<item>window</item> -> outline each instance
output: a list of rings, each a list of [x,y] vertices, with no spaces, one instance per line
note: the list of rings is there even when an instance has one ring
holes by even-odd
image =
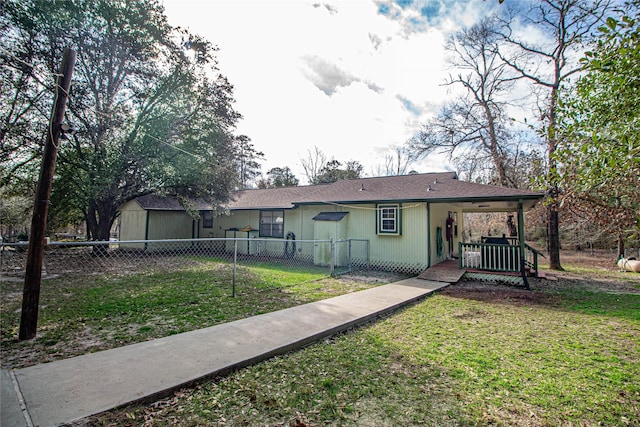
[[[377,205],[377,234],[386,234],[401,235],[400,205]]]
[[[202,214],[202,227],[205,228],[213,228],[213,212],[211,211],[203,211]]]
[[[260,211],[260,237],[276,237],[280,238],[284,237],[284,210],[271,210],[269,211]]]

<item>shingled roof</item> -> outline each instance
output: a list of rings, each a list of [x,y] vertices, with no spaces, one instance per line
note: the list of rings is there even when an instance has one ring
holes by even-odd
[[[177,199],[163,196],[153,195],[147,195],[136,198],[135,200],[140,206],[142,208],[146,210],[180,211],[184,211],[184,208],[182,207]],[[213,206],[201,199],[195,201],[198,210],[213,210]]]
[[[247,209],[292,208],[297,205],[308,204],[341,203],[398,202],[418,201],[435,202],[468,202],[522,200],[536,201],[542,198],[544,194],[534,192],[489,185],[460,181],[454,172],[444,172],[440,173],[431,173],[343,180],[328,184],[263,189],[243,190],[234,193],[227,207],[232,210]]]

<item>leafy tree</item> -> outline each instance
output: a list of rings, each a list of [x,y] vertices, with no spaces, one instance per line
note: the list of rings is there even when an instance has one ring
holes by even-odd
[[[27,229],[29,224],[29,213],[33,206],[33,201],[22,196],[8,196],[3,189],[0,189],[0,238],[4,241],[15,241],[17,235]]]
[[[308,159],[302,159],[302,165],[309,184],[315,185],[316,184],[336,182],[341,179],[350,179],[359,178],[362,176],[364,168],[358,161],[348,161],[343,169],[341,162],[334,159],[327,161],[324,153],[318,147],[314,147],[314,152],[308,151]]]
[[[40,164],[35,160],[41,158],[43,144],[35,142],[43,140],[46,134],[53,90],[54,79],[52,75],[50,64],[41,62],[40,47],[38,42],[39,34],[32,24],[34,18],[23,12],[12,2],[3,2],[0,17],[0,98],[0,185],[6,194],[29,194],[33,192],[38,173],[37,168]],[[45,11],[50,5],[46,2],[41,5]]]
[[[283,187],[296,186],[299,184],[299,180],[293,174],[289,167],[279,168],[281,167],[271,168],[268,172],[267,171],[269,187]]]
[[[342,167],[341,169],[342,163],[334,159],[328,162],[322,169],[317,177],[317,182],[315,184],[336,182],[341,179],[354,179],[362,177],[363,167],[358,161],[348,161],[343,169]]]
[[[581,50],[593,31],[599,24],[610,5],[610,0],[542,0],[530,2],[531,7],[524,16],[524,27],[534,28],[542,33],[545,39],[541,40],[517,33],[515,24],[509,19],[504,20],[502,34],[506,48],[500,51],[501,57],[514,70],[533,84],[539,96],[538,107],[542,127],[540,132],[545,142],[548,168],[544,184],[547,193],[548,235],[549,239],[550,269],[562,270],[560,259],[559,206],[560,190],[558,176],[558,165],[555,157],[558,141],[559,118],[558,113],[560,88],[573,76],[580,72],[583,67],[578,61]]]
[[[240,115],[233,110],[232,85],[217,71],[214,46],[195,35],[168,26],[162,6],[155,0],[143,0],[134,2],[78,0],[8,0],[3,3],[5,13],[1,22],[6,35],[2,40],[3,80],[11,83],[11,96],[19,101],[2,108],[2,156],[9,162],[1,169],[3,182],[10,182],[17,188],[34,179],[33,164],[41,148],[38,142],[46,129],[30,123],[46,122],[43,97],[52,89],[40,70],[54,70],[64,46],[72,46],[78,54],[67,110],[68,121],[78,130],[59,146],[58,162],[51,200],[53,213],[84,216],[90,236],[96,240],[106,240],[121,204],[141,195],[155,193],[178,195],[184,198],[204,197],[212,201],[224,201],[238,180],[236,162],[239,151],[235,144],[243,144],[232,132]]]
[[[488,17],[473,26],[457,33],[448,41],[446,48],[452,55],[450,62],[460,72],[456,75],[450,75],[446,82],[447,86],[455,86],[464,88],[464,94],[443,107],[435,117],[424,124],[422,129],[409,143],[410,150],[418,156],[425,155],[435,150],[448,153],[453,160],[463,162],[470,171],[481,174],[488,169],[497,174],[497,183],[506,187],[515,187],[515,177],[508,174],[508,165],[515,154],[511,136],[506,124],[510,122],[506,114],[508,106],[514,103],[507,98],[515,80],[520,77],[499,57],[497,44],[499,40],[496,30],[497,20],[493,17]]]
[[[639,1],[629,2],[617,18],[609,17],[600,29],[600,37],[592,50],[587,52],[583,60],[587,73],[579,80],[575,91],[567,93],[561,111],[566,131],[559,143],[556,159],[562,165],[563,183],[569,205],[590,223],[599,224],[617,237],[619,256],[624,256],[624,239],[640,235],[640,135],[638,131],[640,87],[640,23]]]
[[[237,137],[237,148],[238,152],[237,156],[237,164],[240,186],[242,188],[249,188],[251,184],[260,174],[261,167],[257,160],[260,159],[264,159],[264,153],[256,150],[250,142],[250,138],[244,135]]]

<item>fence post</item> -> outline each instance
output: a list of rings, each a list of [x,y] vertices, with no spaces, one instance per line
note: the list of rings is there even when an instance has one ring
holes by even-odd
[[[351,273],[352,271],[352,239],[348,239],[348,272]]]
[[[331,236],[330,241],[330,269],[329,267],[330,272],[330,276],[334,277],[334,270],[335,244],[333,239]]]
[[[236,296],[236,281],[237,261],[237,251],[238,247],[237,243],[238,243],[237,239],[234,239],[234,258],[233,269],[232,290],[232,297],[235,298]]]

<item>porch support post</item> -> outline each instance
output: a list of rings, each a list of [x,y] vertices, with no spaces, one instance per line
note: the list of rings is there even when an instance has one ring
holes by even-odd
[[[432,250],[431,231],[431,216],[430,218],[431,205],[428,201],[427,203],[427,257],[427,268],[431,267]]]
[[[530,288],[526,274],[525,255],[524,227],[524,216],[523,201],[518,199],[518,238],[520,253],[520,270],[523,281],[526,289],[530,289]]]
[[[518,230],[519,244],[522,251],[524,248],[524,223],[523,204],[522,200],[518,200]]]

